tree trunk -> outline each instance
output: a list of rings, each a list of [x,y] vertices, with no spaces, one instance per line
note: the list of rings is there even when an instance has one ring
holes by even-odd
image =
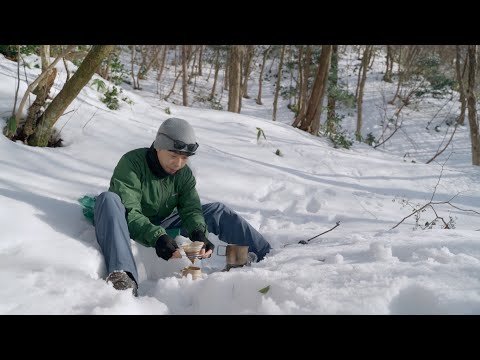
[[[159,56],[157,70],[157,78],[156,76],[157,84],[157,94],[160,94],[160,92],[159,88],[160,82],[165,66],[167,51],[167,45],[163,45],[163,52],[160,58],[160,53]]]
[[[331,75],[328,86],[329,90],[328,94],[327,107],[327,111],[326,132],[333,135],[336,131],[335,121],[336,115],[336,103],[338,80],[338,45],[332,45],[331,68]]]
[[[188,51],[187,46],[189,45],[182,45],[182,88],[183,102],[183,106],[188,106],[188,82],[187,63],[187,56]]]
[[[138,88],[136,83],[136,79],[134,71],[134,66],[136,54],[136,45],[130,45],[132,46],[131,53],[131,69],[132,85],[134,90],[136,90]]]
[[[147,58],[147,53],[148,51],[147,46],[143,45],[141,46],[140,47],[140,51],[141,61],[137,68],[137,71],[135,76],[136,82],[136,87],[138,90],[142,90],[141,86],[140,85],[140,79],[142,79],[143,78],[144,70],[146,66]]]
[[[180,71],[177,75],[174,81],[171,89],[169,93],[165,96],[164,100],[167,101],[169,100],[167,99],[171,96],[175,89],[176,85],[177,82],[179,78],[182,74],[184,72]]]
[[[404,104],[408,103],[408,99],[402,98],[400,95],[400,89],[404,82],[410,78],[415,63],[417,58],[421,51],[421,47],[418,45],[406,45],[406,50],[405,59],[402,64],[401,58],[402,56],[402,46],[400,49],[399,59],[398,64],[399,62],[399,80],[396,93],[392,99],[388,103],[393,105],[396,98],[399,97]],[[401,65],[402,70],[400,70]],[[409,96],[412,94],[411,92]]]
[[[160,82],[165,66],[167,51],[167,45],[163,45],[163,51],[158,65],[157,74],[157,79],[156,77],[157,82]]]
[[[366,81],[368,69],[368,64],[369,64],[373,49],[373,45],[366,45],[363,55],[361,69],[359,74],[360,75],[360,82],[358,87],[357,110],[357,125],[355,135],[358,142],[362,140],[361,130],[362,126],[363,98],[364,92],[364,88]]]
[[[391,45],[387,45],[386,64],[386,68],[385,73],[383,77],[383,81],[392,83],[393,62],[393,52],[392,47]]]
[[[48,67],[50,63],[50,45],[41,45],[40,48],[41,63],[42,67],[42,71],[45,71]]]
[[[82,89],[89,81],[104,58],[114,49],[115,45],[94,45],[89,52],[81,64],[77,71],[72,77],[64,86],[38,121],[37,126],[34,133],[29,140],[29,144],[35,146],[47,146],[51,130],[53,126],[58,119],[77,96]]]
[[[243,50],[242,45],[232,45],[230,49],[229,64],[229,92],[228,107],[228,111],[238,113],[240,110],[241,88],[241,58]]]
[[[387,104],[394,105],[395,101],[399,94],[403,81],[404,66],[402,64],[402,49],[401,45],[399,49],[398,62],[398,81],[396,91],[393,97]]]
[[[193,60],[189,77],[189,79],[194,76],[196,75],[196,71],[195,71],[197,56],[196,54],[199,48],[197,46],[193,51],[190,45],[189,47],[189,51],[192,51],[193,56]]]
[[[36,94],[36,99],[29,108],[27,117],[19,138],[28,138],[34,131],[36,119],[41,115],[41,108],[44,107],[49,95],[50,90],[54,83],[57,73],[56,67],[47,71],[50,64],[50,45],[40,45],[40,51],[42,70],[47,72],[46,76],[31,93]],[[63,57],[63,61],[65,62],[65,57]],[[68,80],[68,71],[67,73],[67,82]],[[67,68],[66,63],[65,66]]]
[[[153,49],[149,46],[145,48],[145,52],[142,53],[143,57],[142,63],[137,73],[137,84],[140,89],[141,89],[139,82],[140,79],[145,79],[148,73],[152,67],[154,63],[158,62],[158,56],[160,52],[160,51],[163,46],[154,46]],[[150,49],[152,51],[146,51]],[[150,55],[150,60],[149,58]]]
[[[228,91],[229,89],[229,76],[230,58],[230,54],[231,50],[229,49],[227,52],[225,65],[224,76],[224,89]],[[223,91],[222,89],[222,93],[223,95]],[[231,46],[230,47],[231,49]]]
[[[219,59],[220,55],[220,49],[216,49],[215,67],[214,80],[211,93],[209,99],[209,100],[213,100],[215,96],[216,84],[217,84],[219,69],[220,71],[220,63]]]
[[[69,80],[71,77],[70,71],[69,71],[67,63],[65,58],[63,58],[63,61],[66,72],[66,81],[70,81]]]
[[[245,61],[244,68],[244,75],[242,87],[242,96],[247,99],[251,98],[248,94],[248,82],[250,75],[252,67],[253,66],[251,66],[254,55],[254,51],[255,49],[254,45],[248,45],[247,48]]]
[[[257,97],[256,102],[258,105],[263,105],[261,98],[262,98],[262,93],[263,75],[267,57],[269,52],[272,48],[272,45],[269,45],[265,51],[264,50],[260,74],[259,77],[259,89]]]
[[[464,126],[465,120],[466,104],[466,100],[464,82],[464,78],[461,69],[461,50],[460,45],[456,45],[456,60],[455,65],[457,81],[459,86],[460,99],[461,105],[461,111],[459,116],[457,119],[457,123]]]
[[[199,76],[203,76],[202,67],[203,61],[202,63],[203,55],[203,45],[200,45],[199,59],[198,68],[198,74]]]
[[[174,48],[174,73],[176,77],[178,75],[177,72],[178,58],[177,45],[175,45]]]
[[[280,57],[280,61],[277,73],[277,79],[275,89],[275,93],[274,97],[273,106],[272,121],[276,121],[277,106],[278,100],[278,96],[280,91],[282,76],[283,78],[282,71],[282,70],[286,45],[282,45]]]
[[[295,96],[296,98],[295,103],[296,111],[295,116],[297,115],[300,107],[301,97],[301,93],[303,85],[303,71],[304,71],[302,63],[303,61],[303,55],[304,47],[303,45],[299,45],[298,49],[298,62],[297,64],[298,68],[298,72],[297,77],[298,79],[296,83]]]
[[[470,128],[471,141],[472,155],[472,165],[480,166],[480,139],[478,118],[476,104],[475,88],[476,82],[477,54],[477,45],[468,45],[469,70],[468,73],[468,86],[467,90],[468,104],[468,116]]]
[[[102,67],[102,65],[98,71],[98,74],[103,78],[107,80],[110,80],[110,75],[109,77],[111,58],[112,60],[113,54],[115,52],[111,52],[107,57],[104,65],[106,66]]]
[[[303,67],[302,65],[303,73],[302,86],[300,91],[298,111],[297,117],[292,125],[294,127],[298,127],[305,117],[306,113],[306,109],[308,89],[308,80],[310,76],[311,56],[311,49],[310,45],[306,45],[305,55],[303,61]]]
[[[50,90],[54,83],[57,73],[56,68],[53,68],[46,79],[47,80],[42,82],[32,93],[37,96],[35,100],[29,109],[26,121],[21,134],[19,138],[27,138],[31,136],[35,131],[35,126],[37,118],[41,115],[41,108],[45,106],[46,101],[49,95]]]
[[[316,76],[308,103],[306,114],[299,114],[298,125],[302,130],[307,131],[315,135],[319,135],[313,132],[313,125],[314,120],[319,119],[321,114],[323,97],[327,85],[329,68],[332,49],[332,45],[322,45],[322,49],[319,61],[319,64]]]
[[[311,131],[312,135],[318,135],[320,127],[320,118],[322,113],[323,107],[323,101],[326,91],[328,87],[328,80],[331,61],[332,46],[330,44],[327,50],[326,59],[325,58],[326,63],[323,78],[323,84],[320,95],[320,100],[315,114],[312,122]],[[322,51],[323,53],[323,46]]]

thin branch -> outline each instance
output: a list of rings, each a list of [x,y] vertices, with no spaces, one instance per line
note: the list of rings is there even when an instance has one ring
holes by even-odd
[[[340,221],[337,221],[336,225],[330,229],[315,236],[307,240],[303,240],[299,241],[299,244],[306,244],[310,241],[316,238],[333,230],[340,225]]]
[[[401,125],[400,126],[396,126],[395,130],[382,142],[381,142],[378,144],[374,146],[374,150],[375,149],[378,147],[382,145],[386,142],[399,130]]]
[[[444,148],[436,153],[431,159],[426,162],[426,164],[428,164],[432,162],[434,160],[445,151],[451,142],[455,133],[457,129],[459,124],[458,125],[458,121],[455,125],[454,130],[450,138]],[[448,128],[447,131],[448,133]]]
[[[400,117],[400,113],[402,110],[406,105],[404,102],[395,112],[394,115],[396,118],[395,125],[395,129],[385,140],[374,146],[374,149],[382,145],[390,139],[401,127],[403,123],[403,117],[400,123],[400,125],[398,125],[398,122]],[[383,137],[385,130],[382,133],[382,137]]]
[[[447,223],[442,217],[438,215],[433,205],[448,205],[458,210],[466,212],[471,212],[480,215],[480,213],[474,210],[468,209],[463,209],[459,207],[452,204],[451,205],[451,201],[460,194],[458,193],[449,200],[445,201],[438,201],[434,202],[433,199],[435,196],[437,189],[442,177],[445,164],[449,159],[452,154],[452,152],[441,166],[441,171],[439,175],[438,180],[434,188],[430,201],[421,207],[417,209],[414,208],[413,212],[405,217],[399,222],[394,226],[390,229],[393,230],[401,224],[407,219],[413,216],[417,216],[417,223],[420,217],[420,213],[427,207],[431,208],[436,217],[434,220],[426,223],[427,224],[425,228],[429,226],[437,220],[441,219],[445,226],[444,229],[448,229],[452,228],[448,225],[452,222]],[[412,205],[410,204],[407,202],[408,205]]]
[[[99,110],[98,108],[97,108],[94,113],[91,117],[84,125],[82,128],[83,131],[84,129],[87,125],[93,118]]]
[[[450,201],[445,201],[443,202],[433,202],[430,204],[435,205],[442,205],[447,204],[456,209],[461,211],[468,212],[472,212],[476,214],[480,215],[480,212],[474,211],[476,210],[468,209],[463,209],[450,203]]]
[[[340,221],[338,221],[335,226],[330,229],[315,236],[307,240],[302,240],[297,243],[302,244],[304,245],[309,243],[308,242],[318,237],[331,231],[340,225]],[[285,244],[284,247],[286,247],[293,244]]]
[[[423,210],[425,208],[431,204],[429,203],[419,208],[421,209],[416,210],[409,215],[405,217],[398,223],[393,227],[389,230],[392,230],[399,226],[402,223],[407,219]]]
[[[437,183],[434,188],[434,190],[432,196],[430,200],[430,204],[431,203],[434,197],[438,186],[441,180],[441,178],[443,174],[444,167],[446,163],[449,159],[451,157],[452,153],[451,152],[445,161],[441,166],[441,169],[439,177]]]
[[[434,115],[430,121],[428,121],[426,128],[428,131],[430,125],[439,114],[444,108],[447,105],[452,101],[453,97],[452,97],[442,105]]]

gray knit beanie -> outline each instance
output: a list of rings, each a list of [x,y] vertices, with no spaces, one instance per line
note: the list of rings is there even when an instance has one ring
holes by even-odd
[[[174,147],[174,140],[180,141],[186,144],[196,144],[196,137],[193,129],[189,123],[185,120],[178,118],[169,118],[162,123],[158,130],[154,144],[154,148],[158,149],[189,152],[193,153],[196,151],[190,152],[187,148],[179,150]]]

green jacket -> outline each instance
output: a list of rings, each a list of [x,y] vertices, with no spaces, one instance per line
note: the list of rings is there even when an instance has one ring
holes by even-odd
[[[151,147],[133,150],[123,155],[116,167],[111,178],[109,190],[119,195],[126,210],[126,215],[129,232],[132,239],[146,246],[153,247],[160,236],[166,233],[164,228],[155,224],[168,217],[176,207],[182,221],[182,226],[187,229],[189,236],[194,230],[201,229],[208,236],[199,197],[195,187],[197,184],[190,168],[186,166],[173,175],[167,174],[160,166],[155,150]]]

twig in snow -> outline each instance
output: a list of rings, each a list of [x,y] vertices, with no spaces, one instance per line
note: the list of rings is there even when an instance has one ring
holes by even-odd
[[[302,244],[304,245],[309,243],[308,242],[318,237],[331,231],[340,225],[340,221],[337,221],[335,226],[330,229],[315,236],[311,238],[306,240],[302,240],[297,243]],[[291,244],[286,244],[284,247],[285,247]]]

